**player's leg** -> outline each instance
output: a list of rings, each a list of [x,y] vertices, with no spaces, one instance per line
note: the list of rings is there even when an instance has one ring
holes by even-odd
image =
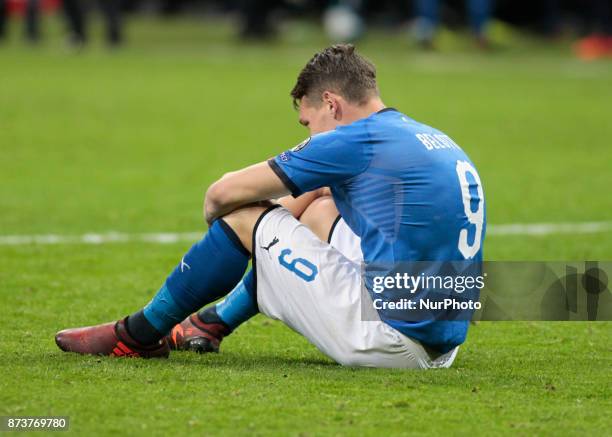
[[[342,220],[338,220],[334,205],[323,200],[312,205],[311,213],[303,216],[305,222],[320,216],[328,225],[316,227],[319,237],[302,223],[296,221],[289,212],[280,208],[272,209],[261,215],[253,229],[246,228],[252,233],[253,270],[247,277],[252,279],[250,296],[256,295],[259,308],[269,316],[280,320],[303,335],[323,352],[341,364],[361,366],[429,368],[450,366],[457,351],[433,359],[419,343],[401,334],[374,316],[369,322],[362,317],[362,299],[368,299],[368,295],[361,292],[361,274],[358,263],[362,260],[358,238]],[[217,308],[234,310],[238,305],[233,292]],[[346,256],[339,250],[322,241],[325,235],[346,252]],[[334,233],[329,232],[335,224]]]
[[[206,307],[198,312],[191,315],[181,322],[173,327],[167,339],[171,349],[180,350],[189,350],[201,353],[208,352],[218,352],[221,341],[239,326],[251,318],[259,312],[253,290],[253,273],[251,269],[229,294],[220,302]]]
[[[492,0],[467,0],[467,6],[470,24],[473,34],[481,48],[487,48],[489,44],[486,33],[488,24],[490,20],[492,5]]]
[[[279,208],[270,211],[264,215],[254,230],[253,261],[256,278],[256,296],[260,311],[272,318],[280,320],[305,337],[321,351],[340,364],[354,366],[426,368],[436,366],[420,344],[403,335],[380,320],[375,313],[371,318],[363,317],[362,306],[372,308],[368,293],[362,291],[360,264],[355,263],[317,236],[307,227],[293,218],[288,211]],[[278,243],[270,246],[274,240]]]
[[[168,356],[168,345],[164,338],[174,326],[194,311],[228,293],[241,279],[247,266],[252,246],[252,232],[259,218],[267,209],[259,205],[240,209],[214,222],[202,240],[194,245],[182,259],[150,303],[141,310],[117,322],[94,327],[80,328],[62,331],[56,337],[57,344],[62,350],[93,354],[145,356]]]
[[[253,291],[253,272],[249,271],[243,280],[221,302],[211,305],[188,317],[173,328],[167,338],[171,349],[182,350],[190,350],[201,353],[206,352],[218,352],[221,341],[234,330],[259,312]],[[301,214],[299,220],[306,225],[323,241],[329,242],[331,228],[338,222],[339,214],[331,196],[322,196],[312,201]]]
[[[330,231],[334,223],[338,219],[339,214],[332,196],[322,196],[313,201],[298,219],[309,228],[320,239],[325,242],[329,242]]]
[[[424,48],[429,49],[433,47],[433,40],[439,21],[439,0],[416,0],[415,4],[415,13],[417,20],[415,31],[415,35],[418,43]]]

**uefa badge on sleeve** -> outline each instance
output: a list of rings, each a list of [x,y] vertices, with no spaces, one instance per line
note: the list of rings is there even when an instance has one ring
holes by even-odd
[[[309,138],[305,140],[290,150],[293,152],[298,152],[306,147],[310,142],[312,137],[309,137]]]

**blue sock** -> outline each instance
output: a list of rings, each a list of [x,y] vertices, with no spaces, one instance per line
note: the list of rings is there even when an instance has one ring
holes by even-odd
[[[167,279],[164,285],[144,309],[128,318],[128,330],[135,339],[145,344],[150,343],[155,336],[143,321],[147,322],[158,332],[160,337],[167,334],[175,324],[180,323],[184,318],[205,305],[227,294],[241,279],[247,266],[250,255],[234,232],[223,220],[219,219],[213,223],[202,240],[195,244],[191,248]]]
[[[241,282],[220,302],[215,305],[216,312],[220,319],[232,330],[236,329],[240,325],[248,320],[259,312],[253,291],[254,289],[253,276],[253,272],[251,269]]]
[[[149,304],[146,305],[142,311],[143,323],[149,322],[158,334],[162,334],[166,331],[166,327],[170,326],[170,330],[175,325],[184,319],[185,310],[178,305],[170,293],[165,283],[154,297]],[[128,329],[133,336],[137,338],[138,334],[134,335],[133,330],[143,331],[140,326],[135,326],[138,322],[135,317],[130,316]],[[150,339],[144,343],[152,343]]]

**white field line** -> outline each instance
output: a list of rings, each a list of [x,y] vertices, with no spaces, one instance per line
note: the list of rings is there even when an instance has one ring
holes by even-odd
[[[40,244],[44,245],[67,244],[90,244],[95,245],[113,243],[120,243],[139,242],[159,244],[169,244],[181,242],[193,242],[198,240],[203,236],[204,231],[199,232],[173,233],[148,233],[134,234],[117,232],[97,233],[88,233],[80,235],[63,235],[53,234],[31,235],[14,235],[0,236],[0,245],[23,245]]]
[[[43,234],[35,235],[10,235],[0,236],[0,246],[7,246],[31,245],[35,244],[46,245],[69,244],[89,244],[94,245],[114,243],[125,243],[136,242],[158,244],[169,244],[183,242],[192,242],[201,238],[204,231],[198,232],[168,233],[123,233],[119,232],[89,233],[78,235]],[[579,222],[575,223],[541,223],[489,225],[487,231],[487,236],[542,236],[558,234],[586,234],[612,231],[612,222]]]
[[[525,236],[541,236],[557,234],[582,234],[606,232],[612,231],[612,221],[607,222],[586,222],[564,223],[546,223],[514,224],[490,225],[487,229],[487,235],[500,236],[508,236],[512,235]]]

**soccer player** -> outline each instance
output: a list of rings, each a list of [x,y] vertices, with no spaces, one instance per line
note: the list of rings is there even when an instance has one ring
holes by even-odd
[[[215,350],[225,334],[259,311],[299,332],[325,354],[344,366],[423,368],[450,366],[467,335],[468,321],[427,319],[412,321],[394,318],[382,310],[371,321],[362,317],[362,304],[371,307],[374,295],[369,286],[363,294],[361,264],[393,265],[404,261],[430,261],[481,260],[485,229],[485,211],[483,191],[477,171],[462,149],[446,135],[382,104],[373,65],[354,51],[353,45],[335,45],[316,54],[303,68],[291,93],[299,113],[299,122],[310,131],[310,139],[272,159],[223,176],[208,189],[203,210],[210,229],[186,254],[148,305],[141,310],[117,322],[58,332],[56,342],[62,350],[88,354],[145,357],[168,357],[170,347]],[[192,313],[232,291],[224,301],[197,314]],[[253,269],[242,279],[250,257]]]

